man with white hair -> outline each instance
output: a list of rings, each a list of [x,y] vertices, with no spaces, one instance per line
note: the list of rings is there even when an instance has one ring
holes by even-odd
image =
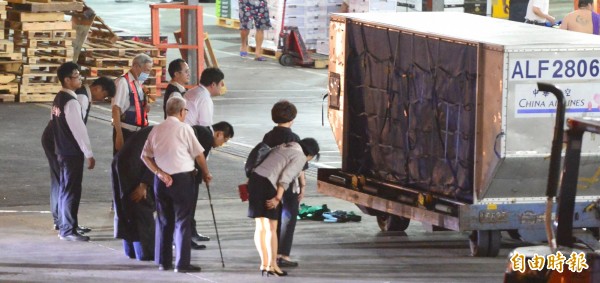
[[[129,72],[115,80],[116,90],[115,96],[112,100],[112,116],[114,129],[113,134],[113,154],[120,150],[127,138],[140,129],[148,126],[147,112],[149,111],[148,100],[142,89],[142,84],[149,76],[152,70],[153,62],[152,58],[145,54],[141,53],[134,58]]]
[[[207,184],[213,179],[208,169],[204,155],[204,149],[197,139],[191,126],[183,122],[187,114],[186,102],[183,98],[174,96],[167,101],[167,119],[152,129],[144,146],[141,157],[150,171],[154,173],[154,190],[157,210],[155,246],[155,261],[159,266],[159,270],[167,270],[173,267],[175,272],[199,272],[201,268],[190,264],[191,256],[191,228],[192,208],[195,204],[194,196],[195,176],[195,165],[194,161],[198,164],[204,180]],[[172,243],[175,247],[176,258],[174,267],[172,262],[173,256]]]

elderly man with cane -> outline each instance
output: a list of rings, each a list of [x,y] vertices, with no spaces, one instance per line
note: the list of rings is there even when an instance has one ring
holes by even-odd
[[[172,268],[173,251],[172,244],[174,244],[177,256],[174,268],[174,272],[200,272],[201,268],[190,264],[191,250],[191,214],[193,203],[195,170],[194,163],[195,160],[201,169],[204,182],[208,185],[212,179],[203,153],[204,149],[195,137],[192,127],[183,122],[187,113],[186,102],[182,97],[171,97],[167,103],[167,119],[152,129],[144,146],[141,157],[150,171],[154,173],[154,188],[157,211],[156,226],[155,261],[159,266],[159,270],[167,270]]]

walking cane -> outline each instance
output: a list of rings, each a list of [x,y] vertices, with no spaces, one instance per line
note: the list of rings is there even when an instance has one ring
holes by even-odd
[[[210,187],[208,183],[206,183],[207,190],[208,194],[209,202],[212,214],[214,224],[217,238],[220,254],[222,263],[222,267],[225,268],[225,266],[222,252],[219,235],[218,232],[217,225],[215,217],[214,210],[211,197],[210,191]]]

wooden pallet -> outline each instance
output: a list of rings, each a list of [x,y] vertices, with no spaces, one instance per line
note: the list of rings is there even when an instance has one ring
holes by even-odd
[[[152,57],[160,57],[160,51],[155,47],[151,45],[142,43],[136,42],[132,40],[120,40],[112,44],[108,43],[103,43],[87,42],[83,44],[83,49],[82,53],[85,53],[87,57],[96,52],[101,52],[109,55],[121,57],[128,57],[134,54],[134,56],[140,53],[145,53]]]
[[[12,21],[8,21],[10,28],[15,30],[24,31],[39,31],[62,30],[71,30],[73,27],[71,21],[62,21],[40,22],[26,22]]]
[[[7,18],[7,9],[6,11],[7,2],[3,1],[0,1],[0,20],[6,20]]]
[[[8,63],[6,63],[0,64],[0,71],[7,73],[14,74],[20,74],[21,72],[22,64],[23,66],[22,62],[18,61],[8,61]]]
[[[1,40],[0,41],[0,53],[14,53],[14,45],[12,41],[10,40],[3,39]]]
[[[274,59],[278,59],[281,55],[281,52],[277,52],[279,51],[264,49],[263,47],[262,52],[262,56]],[[251,53],[255,54],[256,49],[255,47],[249,46],[248,52]]]
[[[9,82],[11,83],[4,84],[0,84],[0,94],[17,94],[18,92],[19,85],[18,82]]]
[[[0,94],[0,102],[6,103],[9,102],[16,102],[17,100],[17,95],[13,94]]]
[[[51,48],[26,48],[24,54],[26,56],[29,58],[38,56],[42,57],[44,56],[63,57],[67,58],[71,60],[72,60],[74,51],[70,48],[53,47]]]
[[[54,100],[56,93],[49,93],[46,92],[42,93],[35,93],[27,94],[19,93],[18,97],[18,101],[22,103],[35,102],[51,102]]]
[[[56,63],[60,64],[64,63],[68,61],[72,61],[72,58],[61,56],[46,55],[46,56],[39,55],[37,56],[29,57],[25,57],[23,61],[26,64],[32,64],[30,65],[41,64]]]
[[[133,57],[128,57],[122,58],[124,57],[113,56],[97,52],[91,54],[91,56],[81,53],[79,57],[78,63],[85,66],[96,67],[124,66],[132,66]]]
[[[0,84],[3,85],[9,84],[15,80],[16,76],[17,75],[5,73],[0,73]]]
[[[26,31],[14,30],[13,38],[17,41],[25,39],[25,40],[29,39],[44,40],[55,39],[64,40],[69,39],[73,40],[76,36],[75,31],[71,29],[67,30],[56,30],[52,31],[48,30],[40,31]]]
[[[8,13],[8,20],[18,22],[43,22],[64,21],[65,19],[65,14],[62,12],[56,12],[36,13],[14,10],[9,10]]]
[[[56,94],[62,88],[60,84],[52,83],[25,83],[20,85],[20,93],[25,95],[29,94],[44,93],[52,93]]]
[[[88,32],[88,36],[86,40],[91,42],[95,42],[114,43],[119,40],[119,38],[105,22],[97,15],[96,15],[92,24]]]
[[[84,76],[89,77],[112,76],[117,77],[122,75],[129,71],[130,66],[117,66],[101,67],[87,66],[83,66],[81,72]],[[154,67],[150,73],[150,77],[147,80],[147,82],[151,82],[157,77],[162,77],[162,67]]]
[[[0,60],[11,61],[22,60],[23,56],[22,57],[22,53],[18,53],[10,52],[8,53],[0,53]]]
[[[23,4],[30,3],[68,3],[77,2],[74,0],[5,0],[9,3]]]
[[[73,48],[73,41],[70,39],[65,39],[57,38],[55,39],[34,39],[15,41],[15,46],[21,48],[49,48],[54,47]]]
[[[82,68],[81,73],[82,74],[87,77],[99,77],[103,76],[116,77],[120,76],[124,74],[129,70],[129,66],[125,66],[105,67],[94,67],[82,66],[86,68]]]
[[[56,71],[52,72],[48,72],[32,71],[31,73],[23,74],[21,76],[21,84],[24,85],[35,83],[53,83],[60,84]]]
[[[82,2],[65,2],[43,3],[31,3],[12,3],[11,7],[15,10],[34,12],[57,12],[78,11],[82,11],[84,6]],[[19,0],[13,0],[16,1],[21,1]]]
[[[235,29],[239,29],[240,27],[240,22],[238,19],[224,18],[219,18],[221,17],[217,18],[217,25],[222,27]]]
[[[315,53],[311,53],[311,57],[314,61],[314,65],[313,68],[318,69],[324,69],[328,67],[329,61],[329,57],[326,55]]]
[[[56,75],[56,72],[60,64],[55,64],[49,63],[51,64],[40,64],[32,65],[26,64],[22,65],[22,73],[23,75],[30,74],[49,73],[53,73],[51,74]]]

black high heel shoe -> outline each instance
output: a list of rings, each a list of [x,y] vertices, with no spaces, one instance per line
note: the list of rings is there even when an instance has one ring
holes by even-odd
[[[280,271],[275,270],[269,267],[267,269],[267,276],[268,278],[270,274],[271,275],[278,276],[278,277],[287,276],[288,274],[287,272],[282,270]]]
[[[267,272],[267,278],[268,276],[268,272],[267,267],[261,265],[259,268],[261,272],[261,276],[264,276],[265,272]]]

